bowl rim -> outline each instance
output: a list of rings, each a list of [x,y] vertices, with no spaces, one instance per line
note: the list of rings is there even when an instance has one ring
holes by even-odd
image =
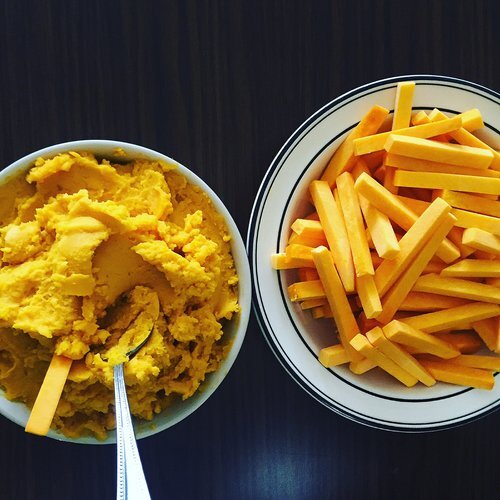
[[[248,226],[246,242],[247,252],[249,256],[252,279],[256,276],[256,254],[255,239],[257,235],[256,226],[256,219],[263,204],[263,198],[267,193],[267,187],[281,160],[293,144],[303,135],[307,135],[306,130],[320,117],[324,115],[327,111],[350,98],[371,90],[375,93],[379,87],[403,81],[410,81],[435,83],[444,82],[458,84],[464,87],[466,91],[468,87],[479,91],[490,96],[481,95],[495,104],[500,105],[500,94],[495,91],[477,83],[460,78],[434,74],[408,74],[384,78],[361,85],[340,95],[329,101],[309,116],[294,130],[274,157],[265,173],[256,195],[252,209]],[[305,381],[291,368],[274,343],[262,314],[257,295],[257,284],[254,283],[252,295],[252,308],[257,319],[261,332],[270,348],[284,369],[297,384],[307,393],[326,407],[348,419],[373,428],[392,432],[413,433],[434,432],[464,425],[494,412],[500,409],[499,404],[471,417],[444,425],[438,425],[431,427],[401,427],[391,426],[352,414],[350,410],[332,406],[325,401],[309,383]]]
[[[68,141],[45,147],[26,155],[0,170],[0,184],[7,182],[11,178],[27,172],[37,158],[54,156],[59,153],[71,151],[90,152],[102,157],[130,160],[138,158],[163,161],[175,165],[176,169],[192,184],[202,189],[212,202],[216,211],[223,217],[231,237],[231,251],[238,277],[238,301],[240,308],[238,315],[230,321],[235,323],[230,350],[216,371],[208,374],[195,395],[181,403],[187,408],[181,411],[173,418],[163,423],[155,424],[155,419],[165,411],[155,416],[152,421],[142,421],[138,431],[137,419],[133,419],[136,430],[136,439],[143,439],[159,433],[175,425],[193,413],[211,396],[222,383],[237,358],[246,335],[251,309],[252,285],[248,258],[241,234],[232,216],[220,198],[208,185],[205,181],[187,167],[167,155],[143,146],[119,140],[105,139],[84,139]],[[108,431],[108,437],[102,441],[90,436],[75,438],[69,438],[51,429],[46,436],[55,440],[79,444],[92,444],[103,445],[116,443],[115,431]],[[11,415],[0,406],[0,414],[20,426],[25,427],[26,419]],[[23,402],[6,400],[4,391],[0,389],[0,397],[8,403],[27,408]],[[119,147],[127,153],[124,157],[111,153]]]

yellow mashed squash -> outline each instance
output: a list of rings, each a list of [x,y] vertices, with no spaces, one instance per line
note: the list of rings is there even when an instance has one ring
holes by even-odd
[[[125,364],[125,377],[131,413],[149,421],[176,397],[187,398],[194,394],[208,373],[216,370],[228,347],[223,341],[223,323],[239,310],[237,298],[237,277],[230,251],[230,237],[224,221],[202,190],[192,185],[171,165],[156,161],[137,160],[123,165],[96,159],[92,154],[69,152],[47,159],[39,158],[25,177],[12,179],[0,187],[0,383],[9,399],[22,401],[32,407],[53,352],[74,359],[52,426],[71,438],[91,433],[102,440],[114,425],[113,365],[124,361],[134,332],[152,327],[151,336],[139,353]],[[152,325],[141,324],[153,316],[142,313],[157,303]]]

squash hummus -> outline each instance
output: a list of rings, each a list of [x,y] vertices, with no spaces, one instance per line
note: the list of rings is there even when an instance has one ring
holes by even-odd
[[[209,372],[215,371],[229,346],[223,339],[223,324],[238,312],[237,289],[238,280],[231,254],[230,237],[224,221],[203,191],[192,184],[171,165],[158,161],[137,160],[124,164],[116,164],[88,153],[67,152],[48,159],[39,158],[26,176],[10,179],[0,187],[0,382],[7,398],[33,405],[50,361],[54,353],[74,360],[51,426],[71,438],[89,434],[104,440],[107,430],[114,428],[113,365],[127,360],[124,369],[131,412],[138,418],[150,420],[176,398],[186,399],[194,394]],[[151,333],[144,347],[128,362],[127,352],[137,334]]]

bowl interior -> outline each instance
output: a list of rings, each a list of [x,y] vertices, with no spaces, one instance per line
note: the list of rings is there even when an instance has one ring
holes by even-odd
[[[211,200],[215,208],[225,219],[231,238],[232,253],[239,280],[239,303],[242,310],[224,325],[224,340],[232,345],[228,354],[223,360],[218,370],[208,375],[198,391],[190,398],[184,401],[177,400],[160,414],[156,415],[152,421],[133,419],[137,439],[153,435],[174,425],[195,411],[217,388],[228,373],[237,356],[243,341],[248,323],[251,299],[251,282],[248,259],[240,233],[234,221],[223,203],[208,185],[190,170],[169,157],[155,151],[139,146],[118,141],[98,140],[83,140],[59,144],[37,151],[17,161],[0,172],[0,183],[4,183],[10,178],[27,172],[38,157],[50,157],[62,152],[71,151],[90,151],[97,156],[120,162],[141,158],[152,160],[161,160],[174,165],[187,178],[189,182],[202,188]],[[10,401],[3,397],[4,392],[0,389],[0,413],[24,428],[29,416],[29,410],[23,403]],[[116,442],[115,431],[109,432],[107,438],[104,442],[88,436],[75,439],[66,438],[63,434],[51,430],[47,436],[58,440],[88,444],[107,444]],[[118,148],[126,154],[117,153]]]

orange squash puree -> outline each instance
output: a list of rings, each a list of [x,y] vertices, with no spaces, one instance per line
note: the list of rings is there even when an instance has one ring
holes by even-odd
[[[71,438],[91,433],[102,439],[114,425],[113,367],[124,356],[116,355],[120,337],[152,300],[158,300],[160,309],[151,337],[135,358],[124,366],[131,412],[139,418],[150,419],[165,408],[173,396],[188,398],[195,393],[208,372],[215,371],[227,348],[223,342],[223,322],[230,319],[239,308],[237,300],[237,277],[230,251],[230,236],[224,221],[203,191],[190,183],[172,165],[157,161],[136,160],[124,165],[96,159],[91,153],[67,152],[48,159],[39,158],[27,175],[8,180],[0,189],[0,382],[7,398],[33,403],[53,352],[75,360],[72,367],[52,425]],[[130,305],[124,308],[121,297],[125,293]]]

